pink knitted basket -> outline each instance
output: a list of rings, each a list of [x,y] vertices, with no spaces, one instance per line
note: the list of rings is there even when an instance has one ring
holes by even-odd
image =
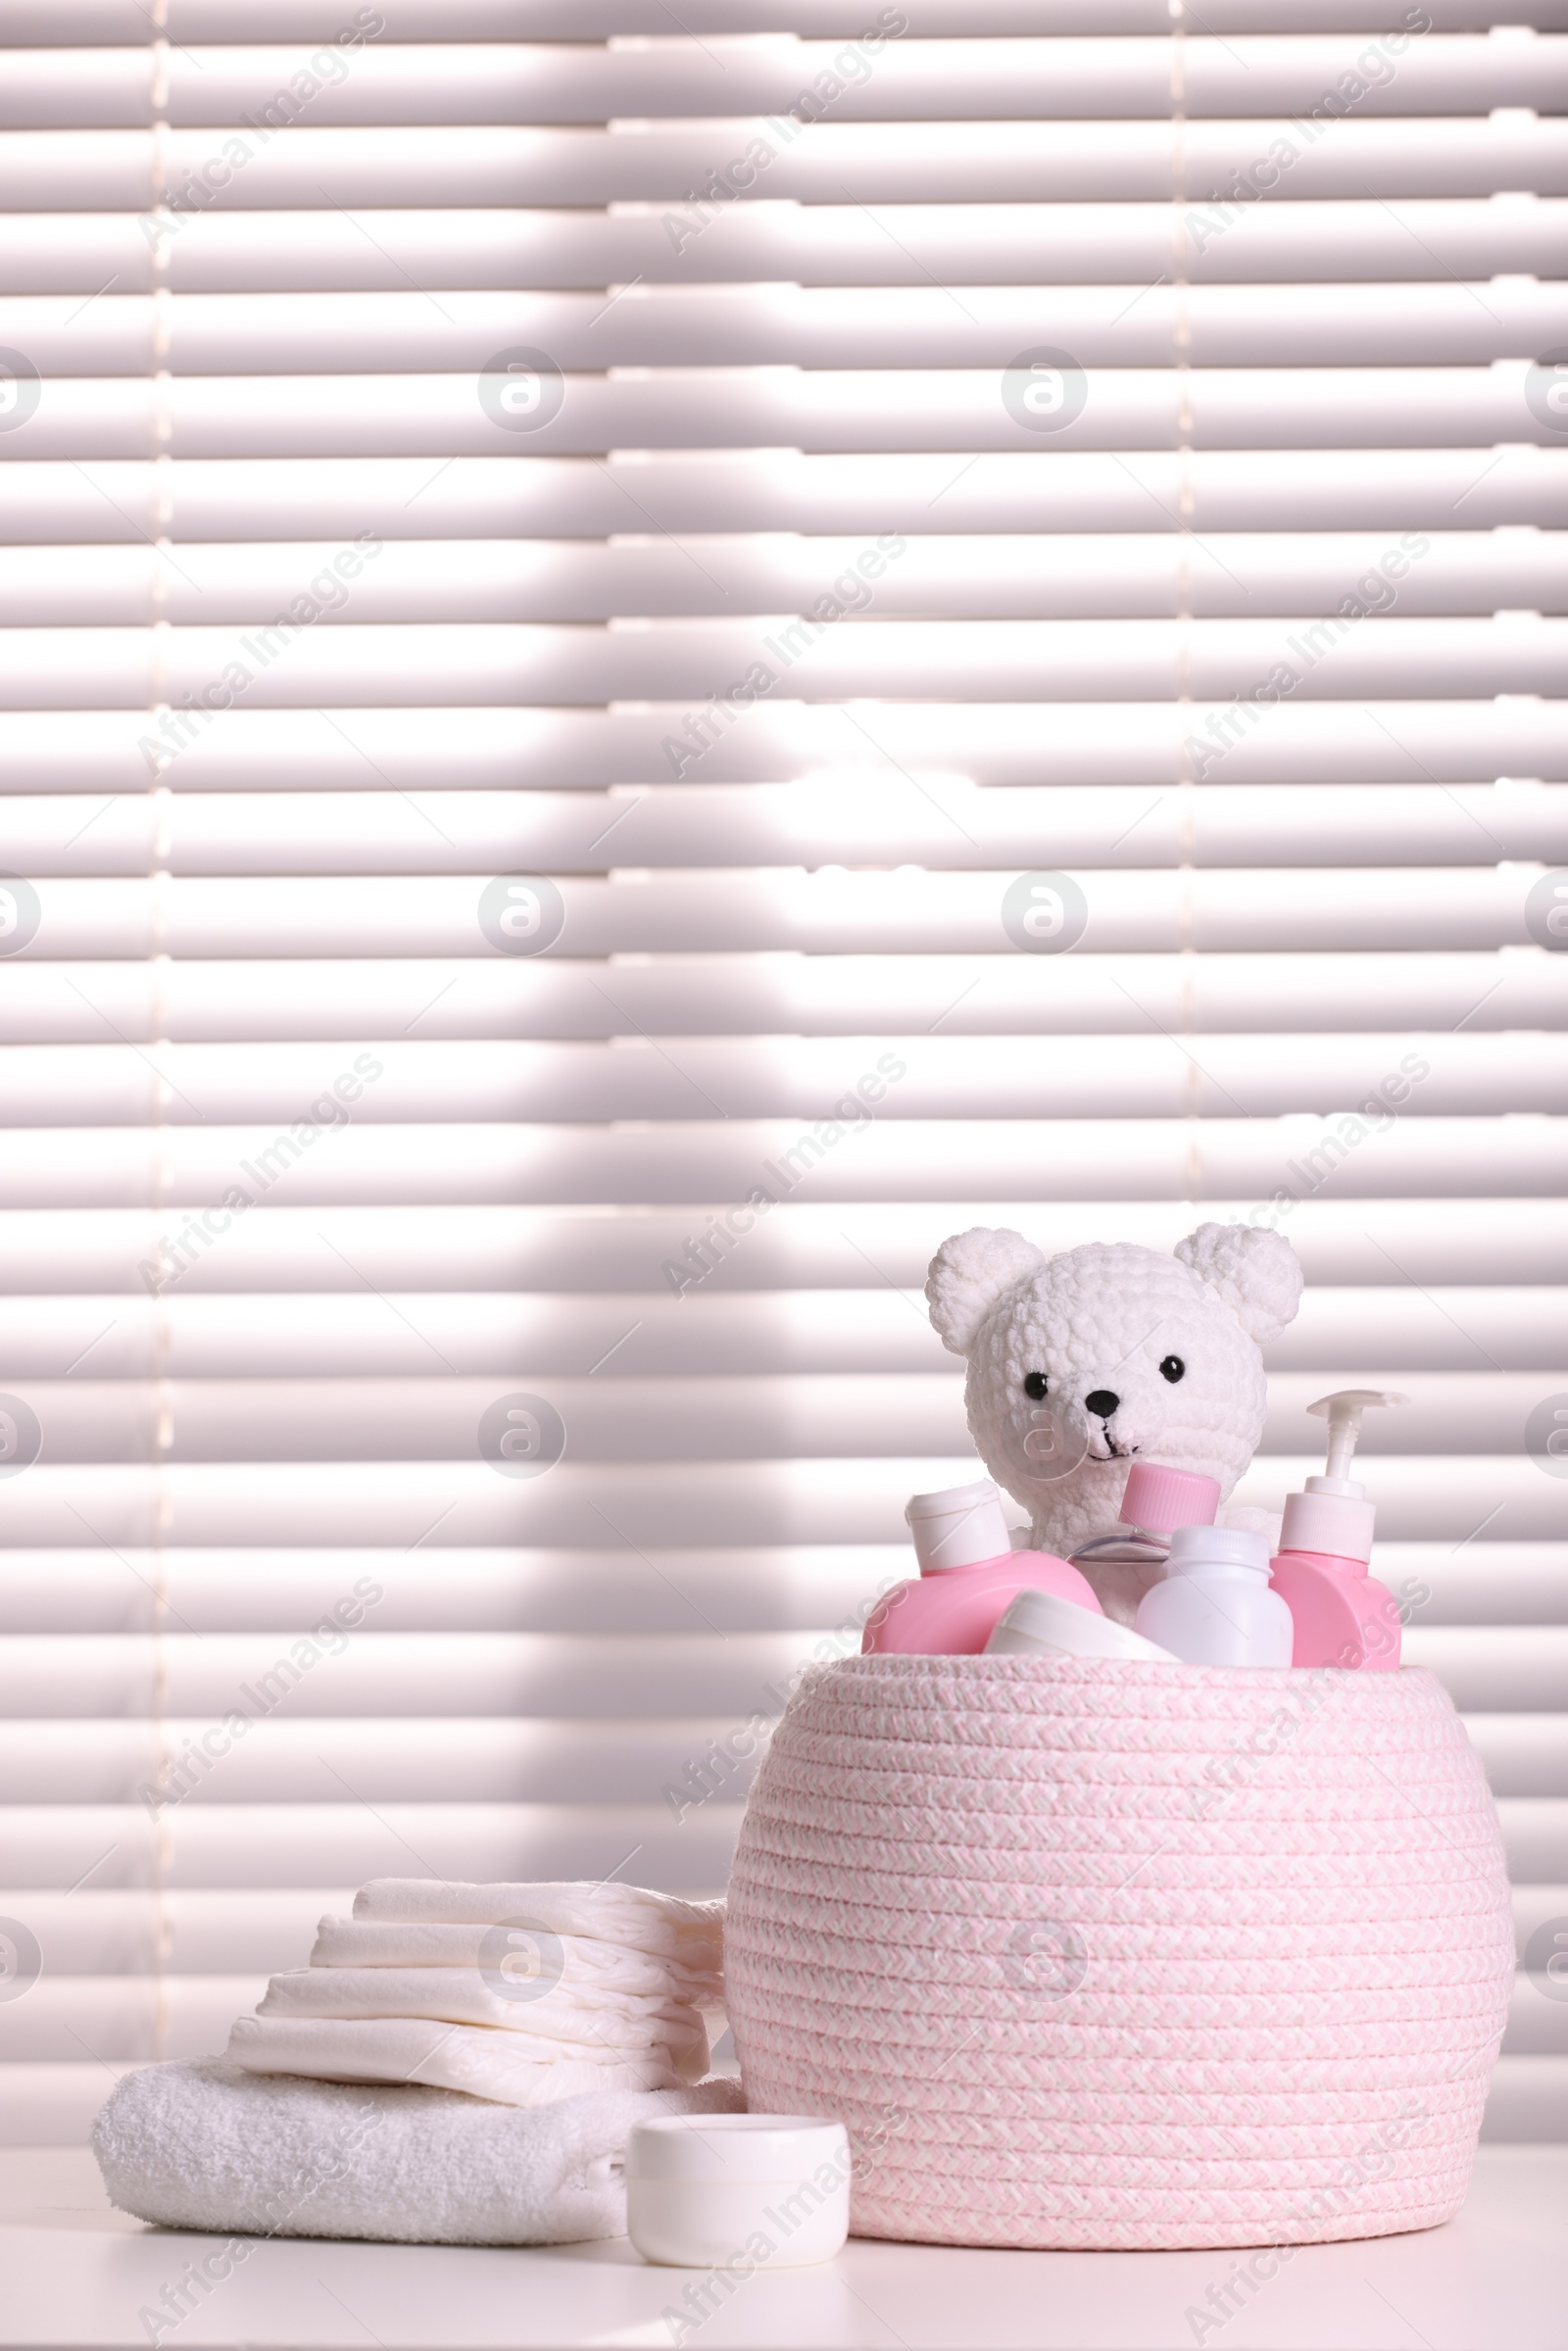
[[[853,2229],[861,2235],[979,2245],[1139,2248],[1288,2244],[1379,2234],[1440,2224],[1462,2202],[1512,1974],[1512,1934],[1499,1833],[1484,1777],[1446,1692],[1429,1673],[1200,1669],[1092,1660],[874,1654],[811,1670],[792,1701],[750,1796],[731,1885],[726,1938],[730,2012],[752,2107],[844,2118],[855,2148]]]

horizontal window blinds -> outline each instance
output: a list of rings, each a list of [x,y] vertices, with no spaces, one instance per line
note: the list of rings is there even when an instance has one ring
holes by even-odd
[[[1270,1421],[1244,1498],[1276,1504],[1317,1449],[1305,1403],[1338,1384],[1395,1385],[1414,1401],[1365,1447],[1410,1656],[1445,1677],[1494,1780],[1515,1879],[1522,1974],[1488,2128],[1504,2138],[1568,2131],[1568,2010],[1544,1966],[1568,1915],[1568,1514],[1551,1415],[1567,1407],[1568,600],[1568,8],[1319,0],[934,0],[878,10],[821,0],[0,0],[0,2129],[14,2143],[74,2138],[122,2067],[211,2047],[346,1890],[373,1873],[597,1877],[719,1889],[757,1739],[804,1658],[852,1648],[872,1594],[906,1569],[902,1499],[968,1473],[958,1377],[925,1322],[919,1287],[936,1243],[969,1222],[1018,1223],[1049,1248],[1115,1236],[1167,1248],[1204,1216],[1275,1223],[1307,1268],[1302,1315],[1272,1352]]]

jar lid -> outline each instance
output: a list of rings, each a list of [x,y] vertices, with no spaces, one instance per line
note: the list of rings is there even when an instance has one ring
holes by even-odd
[[[1049,1655],[1178,1663],[1174,1654],[1114,1620],[1055,1593],[1032,1588],[1020,1591],[1004,1613],[986,1645],[985,1654]]]
[[[681,2180],[708,2183],[794,2181],[808,2177],[825,2161],[849,2177],[850,2142],[844,2123],[816,2118],[762,2114],[700,2114],[664,2117],[633,2125],[626,2143],[625,2173],[628,2178]]]

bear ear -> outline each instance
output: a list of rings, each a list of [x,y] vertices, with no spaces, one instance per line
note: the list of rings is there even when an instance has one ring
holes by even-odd
[[[1302,1272],[1293,1246],[1280,1234],[1244,1225],[1205,1223],[1177,1245],[1173,1253],[1225,1300],[1249,1335],[1261,1346],[1277,1338],[1296,1316],[1302,1287]]]
[[[931,1322],[950,1351],[965,1355],[985,1315],[1004,1294],[1047,1262],[1042,1251],[1013,1230],[977,1227],[945,1241],[931,1263],[925,1288]]]

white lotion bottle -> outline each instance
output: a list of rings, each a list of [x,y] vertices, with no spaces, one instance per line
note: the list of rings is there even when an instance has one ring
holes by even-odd
[[[1201,1665],[1282,1668],[1292,1665],[1294,1624],[1289,1606],[1270,1587],[1269,1543],[1264,1534],[1207,1526],[1175,1529],[1164,1577],[1147,1592],[1137,1611],[1136,1633],[1185,1662]]]

